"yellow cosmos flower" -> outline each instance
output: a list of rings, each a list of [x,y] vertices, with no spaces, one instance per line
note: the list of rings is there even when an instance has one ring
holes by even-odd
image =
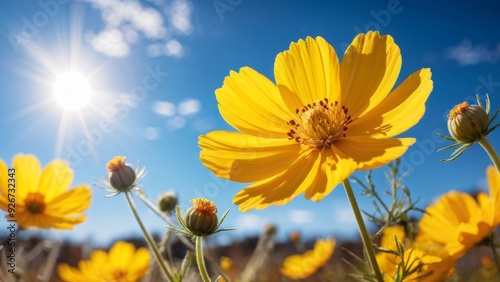
[[[454,191],[450,192],[442,197],[433,205],[427,208],[425,213],[419,223],[420,235],[445,246],[449,250],[450,254],[455,256],[460,257],[473,247],[492,233],[500,223],[500,175],[494,166],[490,166],[487,170],[487,175],[490,193],[491,194],[481,193],[477,196],[477,202],[470,194]]]
[[[83,260],[79,261],[77,269],[66,264],[60,264],[58,267],[58,273],[63,282],[69,282],[136,282],[140,281],[142,277],[146,275],[149,270],[150,260],[150,254],[146,248],[140,248],[136,250],[133,244],[121,241],[119,241],[112,246],[108,253],[101,250],[97,250],[92,252],[89,260]]]
[[[283,263],[283,267],[279,270],[283,275],[291,279],[304,279],[314,274],[315,273],[326,264],[332,255],[336,244],[336,241],[332,239],[325,239],[323,240],[318,240],[315,244],[313,250],[307,251],[301,255],[293,255],[286,258]]]
[[[393,89],[399,74],[402,61],[399,48],[390,35],[382,36],[377,32],[357,35],[347,50],[341,62],[332,46],[321,37],[305,39],[291,44],[289,49],[277,55],[274,67],[275,83],[251,68],[244,67],[238,72],[231,71],[216,95],[222,117],[239,132],[215,131],[199,138],[200,158],[204,165],[220,177],[240,182],[255,182],[237,194],[233,201],[242,211],[265,208],[270,205],[283,205],[303,192],[306,198],[318,202],[356,170],[373,169],[386,164],[404,154],[409,146],[416,141],[412,138],[392,138],[414,126],[424,114],[426,100],[432,89],[431,71],[427,68],[416,71],[397,87]]]
[[[404,281],[441,281],[453,274],[456,260],[451,256],[443,246],[422,239],[418,239],[414,242],[407,242],[405,232],[402,226],[396,225],[385,228],[379,247],[397,252],[398,248],[395,241],[405,246],[404,256],[405,268],[404,270],[401,264],[401,258],[394,254],[383,252],[379,252],[376,256],[377,262],[384,275],[384,281],[390,282],[395,281],[396,277],[402,278],[403,273],[412,273],[405,277]]]
[[[0,208],[7,211],[13,194],[15,194],[15,219],[21,228],[29,228],[33,227],[37,228],[73,229],[74,225],[81,223],[87,218],[82,213],[90,206],[91,200],[91,188],[87,185],[80,185],[68,190],[73,178],[73,172],[65,161],[59,160],[54,160],[42,169],[38,160],[34,155],[28,155],[18,154],[13,159],[12,167],[15,171],[15,193],[11,190],[13,186],[8,186],[7,165],[3,160],[0,160],[0,201]],[[10,213],[6,216],[10,218]]]

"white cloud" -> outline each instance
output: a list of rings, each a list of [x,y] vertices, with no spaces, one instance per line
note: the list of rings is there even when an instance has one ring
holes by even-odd
[[[252,214],[241,214],[243,215],[239,215],[237,220],[236,221],[236,230],[241,231],[261,231],[265,224],[264,225],[264,220],[259,217],[258,215]]]
[[[304,224],[309,223],[314,221],[314,212],[313,212],[309,210],[291,210],[288,215],[288,218],[291,223],[298,224]]]
[[[170,2],[160,1],[150,1],[149,5],[144,5],[138,0],[130,0],[126,1],[116,0],[85,0],[91,3],[94,8],[100,10],[103,21],[105,25],[102,31],[98,32],[97,34],[89,33],[90,42],[97,51],[113,57],[120,57],[127,56],[130,52],[130,44],[136,43],[141,35],[152,44],[158,44],[166,46],[165,51],[160,53],[149,47],[147,49],[147,54],[151,56],[156,56],[163,54],[170,56],[179,56],[183,55],[181,43],[173,38],[174,36],[190,34],[192,30],[191,17],[192,10],[191,5],[187,0],[175,0]]]
[[[152,45],[148,45],[146,50],[147,54],[151,57],[156,57],[162,54],[161,49],[162,49],[160,44],[150,44]]]
[[[474,45],[468,40],[463,40],[459,45],[450,47],[445,50],[445,57],[452,60],[456,60],[460,65],[474,65],[480,63],[486,62],[491,63],[496,63],[500,58],[500,43],[496,45],[496,49],[490,50],[486,45],[482,44]]]
[[[167,124],[168,128],[173,131],[178,129],[182,129],[186,124],[186,120],[184,117],[180,116],[176,116],[168,121]]]
[[[125,42],[123,34],[120,30],[116,29],[107,29],[92,38],[91,43],[94,49],[111,57],[122,57],[128,55],[130,50],[129,45]]]
[[[189,99],[182,102],[178,105],[178,111],[180,115],[187,115],[194,114],[200,111],[201,107],[201,103],[199,100],[193,99]]]
[[[146,127],[143,132],[144,136],[147,140],[156,140],[160,138],[160,135],[161,129],[157,127]]]
[[[168,102],[162,101],[155,101],[153,105],[153,112],[157,113],[158,114],[168,116],[172,116],[176,114],[176,106],[173,104]]]
[[[187,1],[177,0],[172,4],[170,11],[170,16],[169,20],[172,25],[179,31],[185,34],[191,33],[192,28],[190,19],[191,9],[190,5]]]
[[[178,57],[182,56],[183,52],[183,47],[179,41],[175,40],[169,40],[165,45],[165,52],[167,56],[173,56]]]
[[[338,209],[334,210],[333,218],[339,223],[344,224],[351,224],[355,225],[356,223],[356,219],[350,206],[344,206],[342,207],[338,207]]]
[[[214,124],[215,122],[213,117],[211,116],[207,116],[209,117],[198,118],[193,121],[193,125],[196,131],[201,133],[205,133],[213,129],[214,128]]]

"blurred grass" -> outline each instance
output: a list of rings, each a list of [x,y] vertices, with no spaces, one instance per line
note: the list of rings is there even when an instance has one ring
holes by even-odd
[[[0,250],[0,282],[7,282],[55,282],[59,281],[56,269],[58,264],[65,263],[76,267],[79,260],[87,259],[93,248],[90,242],[84,243],[58,242],[40,237],[19,238],[16,244],[16,269],[23,274],[18,281],[14,275],[7,272],[6,257],[6,249]],[[457,268],[454,276],[446,281],[455,282],[476,282],[485,281],[500,282],[500,278],[494,266],[482,266],[482,257],[491,257],[488,248],[479,247],[474,249],[457,262]],[[342,259],[350,259],[344,248],[358,255],[362,255],[362,245],[360,241],[338,241],[337,246],[331,259],[322,270],[323,276],[327,277],[329,281],[356,281],[347,274],[354,272]],[[250,237],[233,242],[226,246],[212,246],[209,239],[207,246],[210,252],[218,261],[222,255],[231,258],[234,263],[234,272],[237,276],[243,271],[258,242],[259,237]],[[293,254],[301,253],[294,244],[286,242],[277,242],[271,256],[264,267],[258,271],[257,277],[253,281],[260,282],[291,281],[282,276],[279,271],[284,258]],[[176,263],[180,263],[187,250],[183,244],[177,240],[171,243],[172,253]],[[163,281],[158,271],[153,266],[149,275],[141,281],[145,282]],[[200,281],[195,264],[193,264],[185,281],[191,282]],[[125,238],[122,240],[133,243],[137,247],[147,247],[142,237],[135,238]],[[300,281],[320,282],[325,281],[321,276],[317,274]],[[314,244],[314,240],[301,243],[301,249],[311,249]],[[209,267],[209,271],[215,280],[215,271]],[[156,242],[160,240],[159,236],[155,236]],[[103,248],[106,250],[112,245]]]

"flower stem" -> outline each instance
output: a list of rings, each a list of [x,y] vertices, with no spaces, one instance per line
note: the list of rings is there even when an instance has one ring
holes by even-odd
[[[500,172],[500,159],[498,155],[495,150],[491,144],[486,138],[487,137],[482,137],[478,142],[485,150],[488,154],[491,159],[495,165],[498,171]]]
[[[125,194],[128,204],[135,218],[138,223],[143,234],[149,246],[153,252],[153,254],[156,260],[163,272],[167,277],[169,281],[173,282],[174,280],[166,266],[164,261],[155,243],[143,224],[142,221],[139,216],[135,207],[135,205],[131,197],[130,192],[126,192],[123,194]]]
[[[369,262],[376,277],[377,281],[383,282],[383,279],[375,257],[374,251],[365,225],[358,205],[354,194],[348,178],[346,178],[343,183],[347,195],[355,216],[361,236],[364,247],[368,255]]]
[[[207,272],[207,270],[204,261],[202,247],[202,243],[203,237],[201,236],[196,236],[195,242],[196,248],[196,257],[199,270],[201,276],[204,282],[209,282],[211,281]]]
[[[173,227],[176,227],[177,225],[172,219],[158,209],[154,204],[145,194],[142,190],[137,191],[137,196],[156,214],[161,218],[168,224]],[[215,261],[213,257],[208,254],[205,254],[205,258],[210,264],[227,282],[231,282],[231,279],[229,278]],[[195,251],[195,248],[190,240],[185,237],[184,235],[178,234],[178,237],[182,243],[191,250]]]
[[[494,242],[494,234],[496,233],[492,233],[490,237],[490,240],[489,245],[491,249],[492,254],[495,262],[495,264],[499,273],[500,273],[500,258],[497,252],[495,243]]]

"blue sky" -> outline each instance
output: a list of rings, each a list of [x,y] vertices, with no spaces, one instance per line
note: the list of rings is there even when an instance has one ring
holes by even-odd
[[[300,196],[287,205],[242,214],[232,203],[232,197],[246,185],[217,179],[199,160],[198,136],[217,129],[232,130],[218,113],[214,92],[229,72],[248,65],[272,79],[275,55],[287,49],[290,43],[309,36],[323,36],[341,55],[357,33],[374,29],[393,36],[401,49],[403,61],[399,82],[416,70],[425,67],[433,69],[434,90],[427,103],[427,111],[419,124],[404,134],[418,139],[403,158],[403,168],[410,170],[406,182],[415,198],[420,197],[419,207],[425,207],[442,194],[453,189],[467,191],[478,187],[485,189],[485,169],[492,162],[477,144],[456,161],[444,164],[438,160],[448,157],[451,152],[436,153],[437,149],[449,144],[435,136],[435,131],[446,132],[446,115],[454,105],[465,100],[474,101],[474,94],[490,94],[493,110],[500,107],[500,3],[493,1],[455,1],[453,5],[444,2],[400,0],[378,1],[260,1],[238,0],[201,1],[176,0],[120,1],[90,0],[86,1],[41,0],[36,1],[1,1],[0,6],[0,83],[3,92],[0,96],[0,112],[3,137],[0,142],[0,157],[9,163],[16,153],[34,153],[44,165],[56,157],[67,159],[75,173],[74,184],[94,182],[93,177],[105,177],[105,163],[115,155],[125,155],[132,165],[139,161],[150,171],[142,183],[147,194],[153,201],[162,191],[177,190],[183,210],[189,206],[189,199],[202,196],[215,201],[220,211],[231,210],[224,226],[238,228],[231,233],[217,235],[220,242],[244,235],[255,235],[267,223],[278,224],[280,239],[292,230],[299,230],[307,237],[334,235],[356,236],[356,228],[342,186],[318,203],[307,201]],[[97,244],[103,244],[113,239],[138,233],[138,227],[123,197],[104,198],[105,192],[93,188],[93,202],[86,221],[71,232],[47,232],[47,237],[91,240]],[[59,74],[74,70],[88,78],[93,90],[90,105],[77,112],[66,112],[53,100],[53,85]],[[137,204],[150,231],[163,232],[163,224],[142,204]],[[498,147],[500,135],[495,131],[490,137],[491,144]],[[370,203],[358,196],[363,208],[370,211]],[[382,177],[376,177],[380,190],[387,186]],[[364,172],[355,174],[362,178]]]

